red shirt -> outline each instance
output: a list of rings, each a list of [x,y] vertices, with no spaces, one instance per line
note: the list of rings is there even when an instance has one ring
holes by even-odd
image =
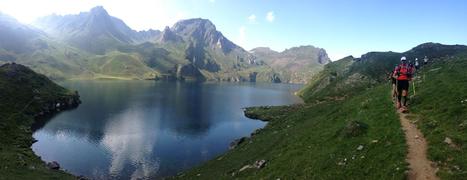
[[[413,72],[412,67],[411,67],[407,64],[399,64],[395,69],[392,75],[397,77],[397,80],[411,80],[411,77]]]

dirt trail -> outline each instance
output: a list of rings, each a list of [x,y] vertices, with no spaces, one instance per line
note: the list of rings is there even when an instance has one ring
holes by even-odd
[[[406,114],[399,113],[401,125],[405,133],[406,141],[408,146],[408,150],[407,161],[409,164],[410,171],[409,169],[408,179],[413,180],[437,180],[439,179],[436,175],[437,168],[434,167],[434,163],[427,159],[427,144],[426,140],[423,135],[417,127],[407,119]]]

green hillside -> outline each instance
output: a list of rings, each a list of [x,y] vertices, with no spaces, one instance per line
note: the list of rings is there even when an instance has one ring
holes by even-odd
[[[79,103],[79,97],[76,93],[63,88],[54,83],[44,76],[36,73],[24,66],[17,64],[5,64],[0,67],[0,117],[2,117],[0,121],[0,158],[2,162],[0,169],[0,178],[5,177],[12,179],[75,179],[75,178],[61,171],[51,170],[47,169],[44,163],[41,159],[34,154],[30,147],[33,142],[31,127],[35,120],[46,117],[56,112],[77,106]],[[59,107],[55,104],[61,103]]]
[[[280,107],[271,107],[249,108],[246,112],[247,116],[268,121],[268,125],[257,134],[249,138],[233,150],[183,174],[175,177],[181,179],[189,178],[206,179],[215,179],[211,177],[223,179],[239,178],[244,179],[347,179],[404,179],[404,172],[407,168],[405,161],[406,146],[404,140],[404,136],[390,98],[387,85],[381,85],[345,100]],[[240,171],[243,167],[252,164],[259,160],[266,160],[266,165],[263,169],[251,168]],[[361,144],[363,149],[357,150]],[[356,127],[359,123],[362,128]]]
[[[431,60],[446,57],[450,57],[458,54],[467,51],[467,46],[459,45],[444,45],[436,43],[424,43],[408,51],[402,53],[390,52],[372,52],[365,54],[360,58],[347,57],[335,62],[328,64],[325,69],[312,78],[307,85],[299,93],[302,98],[307,102],[347,97],[381,83],[388,81],[389,74],[399,62],[400,57],[405,56],[412,62],[416,58],[422,59],[427,55]]]
[[[415,85],[416,89],[416,93],[411,104],[413,116],[410,117],[419,127],[429,142],[428,158],[437,164],[440,169],[438,175],[443,179],[462,179],[466,177],[467,169],[467,78],[467,52],[459,55],[437,59],[435,63],[424,69],[419,73]],[[450,144],[447,138],[451,140]]]
[[[405,179],[408,166],[405,160],[407,149],[403,132],[390,95],[391,86],[386,76],[398,61],[401,55],[412,57],[421,56],[425,52],[431,52],[430,64],[424,67],[422,71],[418,72],[416,81],[417,93],[412,99],[410,106],[412,110],[410,116],[418,125],[426,136],[429,147],[429,159],[436,163],[440,170],[437,175],[444,179],[461,179],[465,177],[467,158],[465,154],[465,123],[467,98],[465,95],[467,84],[465,72],[467,59],[465,46],[452,46],[428,43],[403,53],[383,52],[366,54],[360,58],[349,57],[328,64],[320,74],[316,76],[299,92],[306,103],[301,105],[248,108],[245,112],[247,117],[269,121],[266,127],[254,133],[245,139],[234,149],[198,167],[174,177],[180,179],[190,178],[197,179],[229,179],[233,178],[250,179]],[[256,168],[254,163],[265,159],[264,167]],[[446,136],[452,141],[447,144]]]

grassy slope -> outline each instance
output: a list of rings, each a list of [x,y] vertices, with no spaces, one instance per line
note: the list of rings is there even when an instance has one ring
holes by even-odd
[[[467,177],[467,86],[467,55],[463,55],[452,58],[444,58],[429,67],[423,69],[416,84],[416,94],[411,105],[414,114],[418,114],[410,118],[416,121],[429,142],[429,148],[428,150],[429,158],[440,166],[439,176],[444,179],[463,179]],[[454,142],[455,146],[451,146],[443,142],[447,136]]]
[[[343,59],[329,64],[327,64],[325,69],[315,76],[309,81],[308,85],[299,91],[299,95],[307,102],[314,100],[320,101],[332,95],[336,95],[343,91],[343,89],[336,86],[344,81],[344,77],[348,76],[349,71],[349,67],[354,63],[353,57],[347,57]],[[345,90],[351,89],[347,85]]]
[[[126,53],[122,53],[117,51],[107,53],[105,56],[99,56],[93,59],[90,64],[91,68],[94,72],[98,72],[93,78],[100,78],[99,74],[105,75],[117,78],[140,79],[154,78],[157,72],[145,65],[137,54]]]
[[[5,65],[0,68],[0,134],[0,179],[75,179],[72,176],[60,171],[52,171],[47,169],[42,161],[33,152],[30,147],[33,140],[30,128],[33,121],[31,114],[37,114],[44,103],[56,101],[58,99],[71,96],[73,93],[57,85],[43,76],[26,69],[20,69],[14,77],[8,77],[8,73],[12,72],[12,68],[7,68]]]
[[[406,148],[404,136],[390,99],[390,86],[387,82],[387,74],[402,55],[414,58],[428,54],[437,63],[426,67],[420,72],[422,79],[417,81],[418,92],[411,105],[413,112],[412,119],[416,120],[429,142],[429,158],[438,163],[441,169],[438,175],[444,179],[461,179],[466,177],[467,159],[465,152],[467,142],[466,135],[467,121],[465,117],[467,112],[466,79],[467,58],[465,46],[448,46],[428,42],[404,53],[382,52],[369,53],[358,59],[350,57],[328,64],[323,71],[313,78],[310,82],[299,94],[306,102],[303,106],[259,108],[250,108],[245,112],[248,116],[271,121],[260,133],[238,147],[215,159],[174,178],[198,178],[203,179],[232,178],[232,172],[237,177],[254,179],[263,178],[270,179],[275,178],[340,179],[404,179],[407,166],[405,162]],[[351,138],[339,137],[339,132],[349,120],[356,120],[369,124],[368,132],[362,136]],[[251,169],[238,173],[239,169],[246,165],[262,159],[268,160],[268,164],[261,170]],[[455,145],[449,145],[444,142],[445,137],[451,138]],[[361,143],[365,148],[360,152],[355,149]],[[343,158],[347,158],[347,165],[339,165]],[[376,139],[379,143],[371,144],[372,139]],[[357,159],[364,154],[365,158]],[[356,160],[351,159],[355,155]]]
[[[191,63],[185,57],[185,52],[186,44],[182,43],[178,44],[171,43],[157,44],[144,43],[139,45],[121,45],[115,50],[109,50],[101,55],[95,55],[66,45],[51,41],[46,41],[48,45],[46,48],[37,50],[31,53],[13,55],[18,58],[16,62],[24,64],[30,67],[36,71],[54,79],[120,79],[124,80],[135,79],[146,79],[153,78],[159,74],[165,74],[177,65],[185,65]],[[247,80],[250,72],[257,72],[258,76],[257,80],[264,82],[271,82],[270,78],[274,73],[269,66],[261,65],[251,65],[246,62],[239,62],[235,56],[242,53],[235,52],[230,54],[224,54],[207,48],[206,53],[207,59],[215,60],[221,67],[221,71],[217,72],[207,72],[205,79],[212,80],[242,77]],[[3,52],[0,48],[0,65],[8,60],[1,59],[1,55],[6,56],[9,52]],[[232,68],[235,65],[240,66],[236,69]]]
[[[386,86],[382,85],[353,98],[341,101],[330,101],[319,104],[310,104],[280,107],[262,108],[249,108],[246,114],[270,121],[266,127],[249,142],[243,143],[237,148],[217,158],[178,177],[182,179],[187,177],[203,179],[232,178],[232,173],[236,173],[234,177],[254,179],[263,178],[268,179],[283,178],[288,179],[292,178],[303,179],[334,179],[339,178],[346,179],[350,178],[355,179],[402,179],[407,166],[404,160],[406,147],[398,118],[393,110]],[[341,131],[349,121],[355,120],[366,123],[369,127],[367,133],[357,137],[343,137]],[[242,172],[238,172],[242,167],[262,159],[268,160],[266,167],[260,170],[254,169],[249,169]],[[361,152],[356,149],[359,145],[365,146]],[[348,159],[345,165],[339,165],[344,159]],[[378,139],[377,143],[371,142]]]

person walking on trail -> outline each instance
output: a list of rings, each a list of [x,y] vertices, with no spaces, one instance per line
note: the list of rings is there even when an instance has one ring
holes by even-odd
[[[424,58],[424,65],[427,65],[428,63],[428,59],[426,55]]]
[[[413,68],[407,63],[407,59],[403,56],[400,61],[402,62],[397,66],[396,67],[393,73],[393,77],[396,79],[397,89],[397,97],[396,108],[402,111],[403,112],[407,110],[408,95],[409,85],[409,81],[411,80],[413,73]]]
[[[418,58],[415,58],[415,68],[417,71],[420,67],[420,65],[418,59]]]

